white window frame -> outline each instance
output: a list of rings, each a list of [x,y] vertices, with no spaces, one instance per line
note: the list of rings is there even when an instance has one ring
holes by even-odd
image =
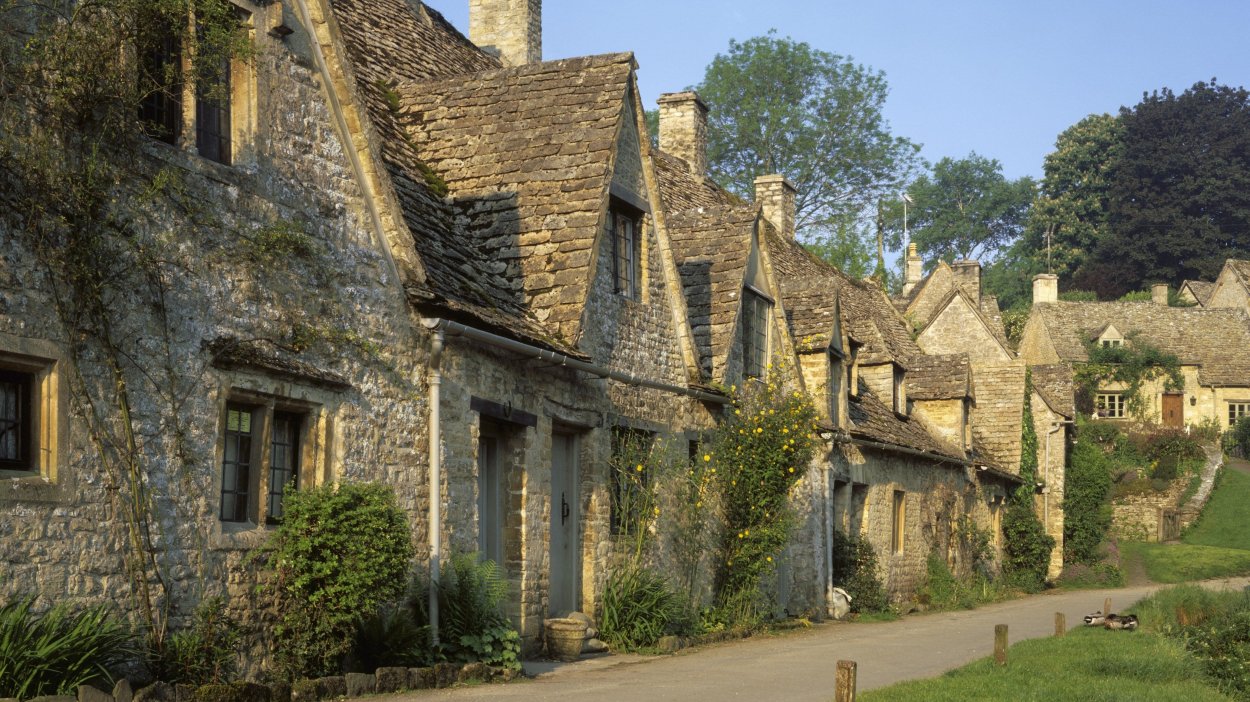
[[[1227,402],[1227,412],[1228,426],[1232,427],[1241,417],[1250,416],[1250,400],[1231,400]]]
[[[1094,394],[1095,412],[1099,418],[1108,419],[1123,419],[1127,417],[1127,411],[1123,393],[1119,391],[1100,391]]]

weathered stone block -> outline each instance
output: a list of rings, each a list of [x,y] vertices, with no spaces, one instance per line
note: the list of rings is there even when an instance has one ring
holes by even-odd
[[[346,673],[344,677],[347,697],[359,697],[368,694],[373,694],[376,689],[376,679],[373,674],[361,673]]]
[[[404,689],[408,686],[408,669],[401,667],[382,667],[375,670],[376,686],[376,691],[379,693],[396,692]]]
[[[46,696],[40,696],[32,698],[26,702],[76,702],[76,698],[72,696],[65,696],[50,695]]]
[[[235,692],[230,685],[222,684],[211,684],[207,685],[203,685],[197,688],[194,695],[194,702],[237,702],[235,696]]]
[[[130,683],[127,679],[123,678],[116,682],[112,694],[115,702],[133,702],[133,691]]]
[[[174,688],[167,683],[159,681],[155,683],[139,690],[134,695],[134,702],[176,702],[176,697]]]
[[[430,689],[436,687],[436,680],[434,668],[429,667],[408,668],[408,678],[407,687],[414,690],[423,689]]]
[[[490,666],[482,662],[474,662],[464,665],[460,670],[457,678],[457,682],[465,683],[477,681],[486,682],[491,679],[491,673]]]
[[[114,702],[113,696],[90,685],[79,685],[77,692],[77,696],[78,702]]]
[[[292,684],[285,682],[272,682],[268,686],[270,692],[269,697],[270,702],[291,702],[292,698]]]
[[[194,685],[179,683],[175,685],[175,702],[191,702],[195,699],[196,688]]]
[[[460,666],[451,663],[441,662],[434,665],[435,686],[439,688],[449,687],[456,682],[460,671]]]
[[[345,679],[341,676],[332,676],[316,679],[318,700],[328,700],[345,696],[347,691]]]

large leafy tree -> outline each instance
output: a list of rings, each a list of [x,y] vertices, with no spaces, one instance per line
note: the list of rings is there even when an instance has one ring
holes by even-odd
[[[708,146],[710,167],[714,178],[730,191],[750,199],[756,176],[783,173],[798,189],[796,227],[808,237],[822,235],[847,243],[847,227],[887,192],[896,191],[920,163],[917,144],[891,134],[881,111],[889,91],[884,74],[840,56],[770,33],[766,36],[730,42],[729,51],[714,58],[696,89],[709,108]]]
[[[1145,96],[1136,107],[1122,109],[1119,118],[1123,125],[1123,145],[1109,172],[1107,218],[1107,232],[1075,277],[1076,286],[1096,290],[1104,298],[1116,297],[1155,281],[1176,284],[1187,278],[1214,278],[1226,257],[1250,257],[1250,92],[1212,82],[1199,82],[1178,96],[1166,88]]]
[[[1123,148],[1123,123],[1117,118],[1106,113],[1088,116],[1059,135],[1053,152],[1045,157],[1039,196],[1031,210],[1022,246],[1034,269],[1056,273],[1065,280],[1086,261],[1106,232],[1111,169]]]
[[[1029,176],[1012,181],[1006,178],[998,161],[972,153],[964,159],[943,158],[934,166],[931,174],[921,175],[906,189],[910,198],[911,238],[920,253],[930,265],[940,258],[944,260],[971,259],[988,260],[1020,236],[1035,192],[1035,183]],[[902,221],[901,213],[892,213],[888,220],[896,224]]]

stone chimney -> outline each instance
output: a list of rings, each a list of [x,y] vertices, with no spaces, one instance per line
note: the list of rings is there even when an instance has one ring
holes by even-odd
[[[785,238],[794,240],[796,223],[796,189],[782,174],[758,176],[755,180],[755,202],[761,208],[763,215],[778,231]]]
[[[694,175],[703,176],[707,173],[707,107],[694,91],[662,94],[657,100],[659,113],[659,145],[661,150],[684,160]]]
[[[470,12],[470,38],[472,42],[487,52],[499,57],[506,67],[542,62],[541,24],[541,0],[469,0]]]
[[[917,252],[917,248],[915,243],[908,243],[907,256],[906,255],[904,284],[902,290],[903,295],[910,295],[915,286],[919,284],[923,277],[923,260]]]
[[[1057,302],[1058,298],[1058,276],[1054,274],[1039,274],[1034,276],[1033,281],[1033,304],[1041,303]]]
[[[975,260],[962,260],[953,262],[952,267],[956,281],[971,298],[979,304],[981,297],[981,264]]]
[[[1152,302],[1157,305],[1168,306],[1169,287],[1166,283],[1157,283],[1152,285],[1151,292]]]

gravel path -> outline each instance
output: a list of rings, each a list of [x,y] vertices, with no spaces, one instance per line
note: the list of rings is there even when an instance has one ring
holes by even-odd
[[[894,622],[861,624],[830,623],[783,636],[755,638],[657,657],[609,656],[570,664],[526,666],[538,678],[520,683],[388,695],[387,702],[438,699],[473,700],[599,700],[638,702],[721,700],[827,701],[833,698],[836,660],[856,660],[860,692],[906,680],[932,677],[992,653],[994,624],[1008,623],[1010,641],[1053,635],[1055,612],[1064,612],[1069,628],[1080,624],[1082,615],[1101,608],[1105,597],[1112,597],[1113,609],[1124,608],[1162,586],[1146,586],[1121,589],[1050,593],[986,606],[977,610],[912,616]],[[1205,582],[1211,588],[1245,588],[1250,579],[1240,578]]]

